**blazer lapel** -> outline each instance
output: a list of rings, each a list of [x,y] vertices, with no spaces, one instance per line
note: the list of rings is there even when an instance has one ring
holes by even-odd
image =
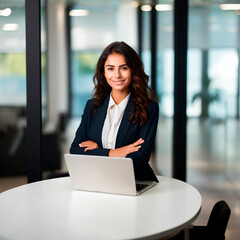
[[[119,128],[116,140],[115,148],[117,148],[121,146],[128,131],[128,129],[130,125],[130,120],[129,120],[131,115],[130,112],[132,109],[132,96],[130,96],[128,103],[125,109],[123,117]]]
[[[104,100],[104,101],[102,105],[98,108],[95,119],[95,122],[96,136],[98,136],[98,144],[99,142],[101,146],[99,147],[102,147],[102,140],[101,135],[102,137],[102,131],[104,123],[106,117],[107,111],[110,95]]]

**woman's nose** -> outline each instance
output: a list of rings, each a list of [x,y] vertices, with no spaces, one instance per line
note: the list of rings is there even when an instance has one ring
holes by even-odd
[[[117,78],[121,77],[120,71],[117,69],[115,71],[115,78]]]

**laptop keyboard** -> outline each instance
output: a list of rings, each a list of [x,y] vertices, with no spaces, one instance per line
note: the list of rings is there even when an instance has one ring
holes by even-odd
[[[143,189],[149,185],[136,183],[136,190],[139,191]]]

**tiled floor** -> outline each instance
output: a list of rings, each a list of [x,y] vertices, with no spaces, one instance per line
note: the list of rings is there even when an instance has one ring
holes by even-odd
[[[226,233],[226,240],[240,240],[240,234],[240,170],[239,166],[240,162],[240,121],[230,120],[226,122],[201,122],[197,119],[192,119],[188,121],[188,139],[187,150],[188,154],[187,159],[187,182],[191,184],[201,192],[203,203],[201,212],[194,224],[197,225],[206,225],[213,206],[218,200],[225,200],[230,207],[232,212],[230,218]],[[171,177],[171,136],[172,122],[166,119],[160,120],[157,136],[157,142],[155,164],[156,169],[165,174]]]
[[[239,190],[234,185],[224,174],[224,168],[214,163],[207,163],[209,164],[201,163],[191,163],[190,165],[191,173],[189,173],[189,182],[198,189],[202,196],[203,201],[202,210],[198,218],[195,223],[197,225],[206,225],[209,216],[212,208],[215,203],[220,200],[225,200],[231,208],[231,214],[228,226],[226,233],[226,239],[233,240],[239,239],[240,235],[240,228],[239,230],[240,222],[240,205]]]
[[[239,122],[234,122],[222,123],[215,125],[211,123],[203,124],[195,120],[188,121],[188,168],[187,181],[200,191],[203,201],[202,210],[194,225],[206,225],[212,208],[215,203],[220,200],[226,200],[232,211],[226,234],[226,240],[239,240],[240,236],[240,182],[237,177],[240,177],[239,164],[240,140],[239,142],[240,131]],[[165,119],[160,119],[157,137],[157,149],[155,157],[151,163],[154,168],[165,175],[171,175],[171,129],[172,125],[170,120]],[[0,178],[0,192],[26,183],[28,181],[24,176],[9,178]],[[79,122],[80,121],[72,121],[68,128],[65,140],[62,145],[63,152],[68,152],[69,146]],[[63,164],[63,171],[67,170],[65,164]],[[233,178],[236,182],[232,181]]]

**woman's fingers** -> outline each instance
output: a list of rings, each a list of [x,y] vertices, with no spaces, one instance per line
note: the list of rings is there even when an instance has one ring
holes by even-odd
[[[140,145],[130,148],[129,149],[130,152],[129,153],[133,151],[138,151],[141,147],[141,145]]]
[[[134,147],[139,145],[143,143],[145,141],[141,138],[132,144],[130,145],[133,146],[134,146]]]
[[[86,151],[95,149],[95,147],[86,147],[84,150],[85,153]]]
[[[138,147],[131,148],[127,150],[126,155],[131,153],[134,152],[138,151],[141,147],[142,146],[136,146]]]
[[[142,139],[140,139],[138,140],[132,144],[128,145],[124,147],[119,148],[110,150],[109,155],[109,156],[120,157],[124,157],[129,154],[135,152],[136,152],[141,148],[141,144],[145,141]]]
[[[90,145],[91,145],[91,141],[85,141],[81,143],[78,145],[81,147],[86,147]]]
[[[85,147],[84,151],[87,152],[85,151],[91,150],[97,148],[98,148],[98,144],[90,140],[86,141],[85,141],[79,144],[80,147]]]
[[[96,143],[92,141],[88,140],[89,141],[85,141],[79,144],[79,146],[83,147],[92,146],[97,146],[97,143]]]
[[[141,138],[135,142],[134,143],[127,146],[126,147],[126,155],[131,153],[134,152],[138,151],[141,147],[141,144],[144,143],[144,140]]]

